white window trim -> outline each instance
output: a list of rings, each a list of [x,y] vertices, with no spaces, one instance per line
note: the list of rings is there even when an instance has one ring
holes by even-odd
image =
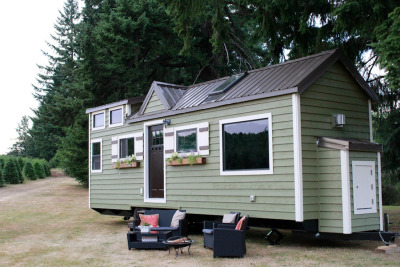
[[[121,126],[124,124],[124,111],[123,106],[120,106],[116,107],[111,109],[110,108],[108,113],[109,121],[109,126],[110,128],[114,127]],[[121,109],[121,123],[111,124],[111,112],[116,110],[120,109]]]
[[[148,149],[149,149],[148,144],[148,127],[150,126],[163,124],[163,120],[156,120],[154,121],[150,121],[143,124],[144,134],[144,188],[144,202],[149,203],[166,203],[166,170],[165,149],[165,145],[164,148],[163,154],[164,182],[164,197],[162,198],[150,198],[148,197],[149,185],[149,172],[148,168],[149,164]],[[163,130],[165,130],[165,126],[164,124]]]
[[[91,131],[94,131],[104,129],[105,129],[105,112],[104,110],[102,111],[92,113],[91,119],[92,117],[91,126],[90,128],[93,130]],[[94,116],[100,114],[103,113],[103,126],[99,127],[93,127],[94,121]]]
[[[377,152],[378,177],[378,181],[379,199],[379,208],[380,226],[380,231],[382,231],[384,230],[383,223],[383,217],[382,200],[382,189],[381,172],[381,156],[380,152]]]
[[[190,125],[187,125],[178,127],[174,127],[174,151],[178,152],[177,133],[177,131],[188,130],[192,129],[196,129],[196,151],[194,152],[195,154],[199,153],[199,139],[198,141],[199,133],[199,128],[198,124],[194,124]],[[183,153],[178,153],[179,157],[180,157],[191,154],[189,153],[191,152],[181,152]]]
[[[258,175],[273,174],[273,160],[272,129],[272,118],[271,113],[266,113],[264,114],[253,115],[247,116],[234,118],[222,120],[219,121],[219,132],[220,154],[220,175]],[[232,171],[223,171],[223,136],[222,125],[230,123],[243,122],[248,121],[257,120],[260,119],[268,119],[269,146],[269,161],[270,170],[254,170]]]
[[[102,158],[103,154],[102,147],[102,138],[97,138],[99,139],[92,139],[90,145],[91,143],[91,147],[90,152],[91,150],[90,157],[90,167],[91,173],[102,173]],[[93,170],[92,167],[92,159],[93,161],[92,149],[93,143],[100,143],[100,169],[98,170]]]
[[[140,133],[133,133],[135,134],[130,134],[122,135],[117,137],[118,139],[118,145],[117,143],[118,147],[118,159],[120,160],[124,160],[129,158],[130,157],[124,158],[120,158],[120,140],[122,139],[133,138],[137,139],[135,138],[139,137],[143,135]],[[136,153],[136,147],[134,147],[134,156]]]
[[[91,149],[92,145],[90,141],[91,131],[90,132],[91,126],[91,121],[90,123],[91,114],[89,114],[88,119],[89,129],[88,134],[88,152],[89,150],[88,157],[88,167],[90,171],[91,169],[90,163],[91,161]],[[88,176],[88,180],[89,198],[89,210],[91,207],[91,173],[89,170]]]

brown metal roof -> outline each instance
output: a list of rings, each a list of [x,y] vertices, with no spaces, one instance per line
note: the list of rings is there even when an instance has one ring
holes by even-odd
[[[372,100],[377,101],[378,99],[375,93],[367,84],[356,70],[339,50],[328,51],[302,58],[258,69],[249,71],[247,75],[227,91],[217,96],[211,102],[205,102],[210,93],[225,81],[228,77],[218,79],[186,87],[173,84],[169,84],[158,82],[154,82],[142,106],[141,112],[131,116],[128,122],[140,121],[145,119],[138,117],[143,116],[143,111],[149,100],[152,93],[155,91],[163,104],[168,114],[176,114],[180,111],[191,111],[257,99],[292,93],[301,93],[309,87],[314,82],[331,66],[339,60],[351,74],[365,92]]]

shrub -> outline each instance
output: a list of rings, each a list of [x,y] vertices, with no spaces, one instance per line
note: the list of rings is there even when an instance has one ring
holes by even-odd
[[[0,186],[1,188],[4,184],[5,183],[2,172],[3,172],[2,168],[0,166]]]
[[[30,179],[31,180],[36,180],[37,178],[36,176],[32,165],[31,162],[27,161],[24,167],[24,171],[23,171],[26,178]]]
[[[16,184],[20,183],[20,180],[18,176],[17,166],[15,166],[14,160],[12,160],[10,159],[6,164],[3,172],[4,180],[8,183],[12,184]]]
[[[0,169],[3,169],[5,164],[4,158],[0,158]]]
[[[382,199],[383,205],[396,205],[400,204],[400,186],[396,186],[392,184],[384,183],[382,186]]]
[[[17,158],[17,159],[20,170],[23,170],[24,168],[24,164],[25,164],[24,160],[20,157]]]
[[[42,166],[39,162],[35,162],[33,168],[34,166],[34,170],[37,178],[42,179],[45,177],[43,171]]]
[[[19,180],[18,184],[19,183],[23,183],[24,181],[24,180],[21,169],[19,165],[18,160],[17,158],[10,158],[10,161],[11,159],[14,163],[15,167],[17,171],[17,177]]]

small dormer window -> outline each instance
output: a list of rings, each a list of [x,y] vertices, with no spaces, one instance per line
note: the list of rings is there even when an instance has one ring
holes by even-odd
[[[110,120],[110,124],[109,122],[110,127],[119,126],[121,126],[123,123],[123,111],[122,107],[117,107],[119,108],[111,109],[110,109],[109,114]]]
[[[104,129],[105,125],[105,114],[103,110],[102,112],[94,113],[92,116],[92,128],[93,130]]]

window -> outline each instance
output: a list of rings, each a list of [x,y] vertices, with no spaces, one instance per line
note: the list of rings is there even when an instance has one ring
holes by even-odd
[[[220,121],[221,140],[221,175],[231,175],[272,174],[272,154],[271,119],[269,114],[261,115],[257,115]]]
[[[113,109],[109,111],[110,123],[110,127],[119,126],[123,124],[123,112],[122,107],[114,109]]]
[[[179,153],[190,152],[197,152],[197,130],[196,128],[194,129],[190,129],[178,131],[176,132],[177,138],[176,143],[177,141],[177,150],[175,150]]]
[[[134,139],[133,137],[131,138],[124,138],[119,140],[119,158],[127,158],[135,153],[134,150]]]
[[[105,120],[104,111],[100,113],[93,114],[92,119],[92,126],[93,130],[102,129],[104,129],[105,125]]]
[[[92,156],[91,167],[91,172],[101,172],[102,168],[102,164],[101,162],[102,158],[101,151],[102,150],[101,139],[95,139],[97,140],[92,140],[91,145]]]
[[[152,145],[163,145],[163,130],[156,130],[158,131],[153,131],[152,134]]]

